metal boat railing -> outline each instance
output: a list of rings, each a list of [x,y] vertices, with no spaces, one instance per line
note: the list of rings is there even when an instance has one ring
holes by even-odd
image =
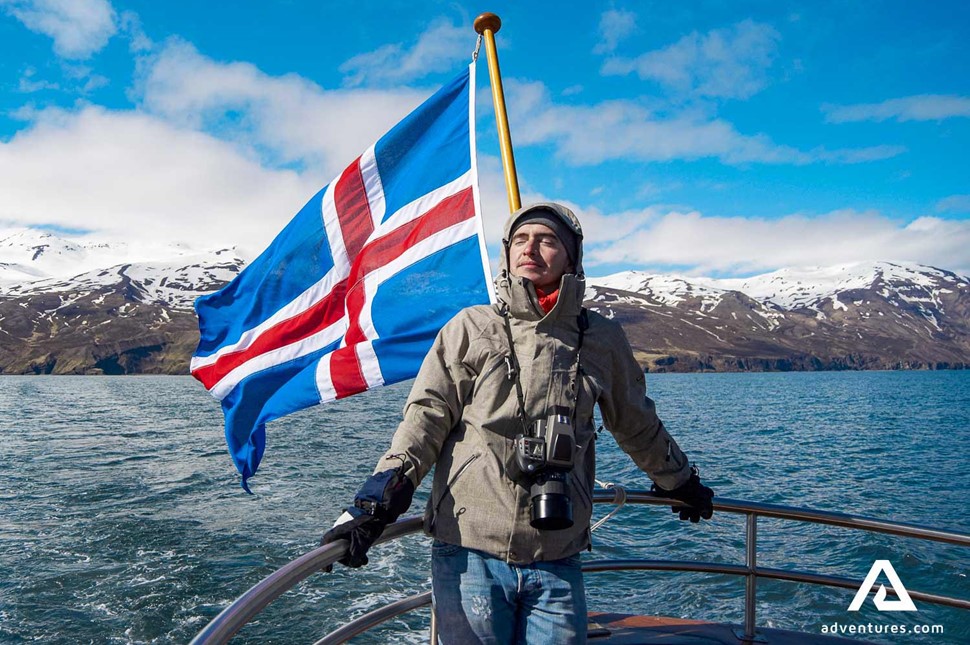
[[[742,576],[746,579],[743,630],[735,632],[740,641],[757,641],[756,614],[757,581],[763,578],[851,589],[858,589],[864,581],[807,572],[757,566],[758,517],[808,522],[881,533],[970,547],[970,535],[916,525],[816,510],[719,498],[715,498],[714,508],[718,511],[746,515],[745,564],[734,564],[707,562],[652,560],[604,560],[584,562],[584,573],[621,570],[644,570],[712,573]],[[318,548],[283,566],[247,591],[211,621],[192,641],[192,645],[213,645],[227,643],[233,635],[278,597],[305,579],[339,560],[346,553],[347,543],[342,541]],[[431,592],[423,592],[386,605],[345,624],[317,641],[316,645],[341,643],[398,616],[431,604]],[[669,506],[673,501],[643,490],[618,490],[596,491],[593,503],[624,503]],[[410,517],[387,527],[377,544],[397,539],[422,530],[421,517]],[[909,590],[910,598],[924,602],[970,610],[970,600]],[[434,639],[434,623],[432,619],[432,643]],[[886,591],[895,595],[895,588]]]

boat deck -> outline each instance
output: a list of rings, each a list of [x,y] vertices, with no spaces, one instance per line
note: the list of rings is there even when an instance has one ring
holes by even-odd
[[[626,645],[658,643],[684,645],[708,645],[713,644],[736,645],[743,642],[739,637],[744,631],[742,626],[670,617],[644,616],[613,613],[590,613],[588,637],[591,644]],[[809,644],[829,645],[848,644],[858,645],[865,642],[861,640],[760,627],[757,631],[758,640],[752,642],[772,645]]]

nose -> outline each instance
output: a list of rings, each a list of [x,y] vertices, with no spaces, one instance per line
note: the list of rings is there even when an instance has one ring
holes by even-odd
[[[534,255],[538,252],[539,244],[538,239],[529,237],[526,242],[524,252],[525,254],[530,256]]]

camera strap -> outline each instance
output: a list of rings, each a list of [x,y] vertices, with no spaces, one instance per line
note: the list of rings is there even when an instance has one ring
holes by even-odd
[[[504,325],[508,340],[510,351],[510,356],[505,358],[508,365],[508,375],[514,382],[518,403],[518,414],[523,430],[523,434],[530,435],[530,425],[525,410],[524,396],[520,380],[520,367],[515,349],[511,327],[510,316],[507,307],[503,312]]]
[[[512,332],[509,311],[506,307],[503,312],[504,325],[509,344],[510,356],[506,358],[508,366],[508,375],[514,381],[518,405],[518,415],[525,435],[529,435],[531,426],[525,407],[525,402],[520,377],[521,371],[515,348]],[[577,319],[579,331],[575,357],[575,365],[574,382],[578,392],[580,372],[580,355],[583,344],[585,332],[589,327],[587,308],[583,307]],[[576,405],[572,405],[572,421],[575,426]]]

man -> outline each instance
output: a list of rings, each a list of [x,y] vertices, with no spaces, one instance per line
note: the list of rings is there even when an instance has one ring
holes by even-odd
[[[585,279],[582,269],[582,230],[573,212],[557,203],[539,203],[516,211],[506,225],[500,274],[496,281],[498,305],[465,308],[440,331],[417,376],[389,451],[323,542],[348,538],[351,547],[343,563],[355,567],[367,563],[366,552],[384,529],[409,507],[413,490],[436,464],[432,491],[425,515],[425,529],[433,538],[431,587],[442,643],[586,642],[586,605],[579,553],[589,548],[595,461],[594,405],[599,404],[605,425],[662,494],[688,504],[672,507],[684,519],[711,518],[713,491],[700,483],[697,473],[656,415],[654,403],[645,396],[644,376],[619,325],[582,308]]]

